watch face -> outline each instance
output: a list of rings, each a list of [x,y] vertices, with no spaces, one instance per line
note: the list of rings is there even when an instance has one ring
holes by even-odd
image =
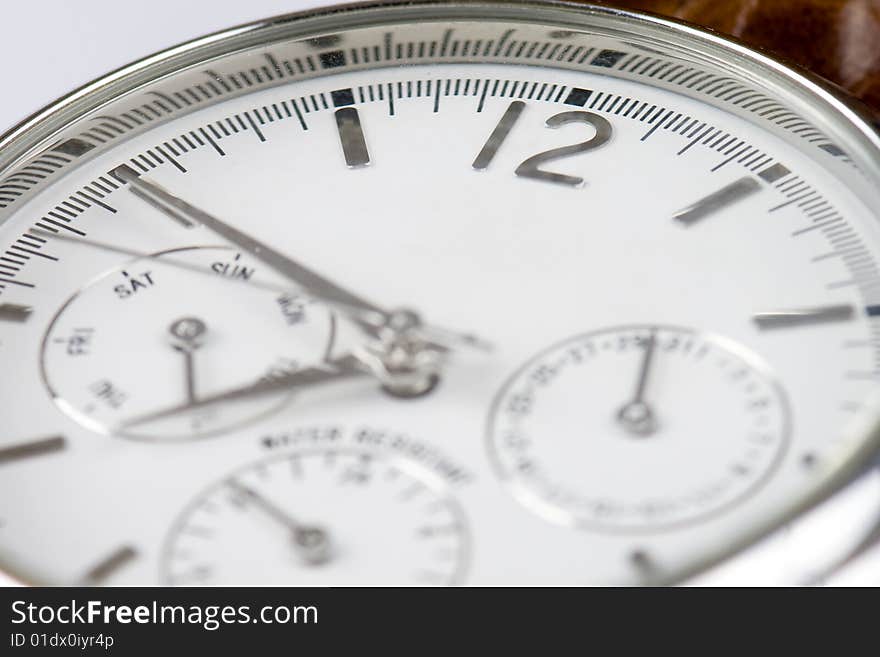
[[[851,108],[814,83],[756,53],[687,27],[610,10],[560,3],[439,3],[350,7],[267,21],[194,42],[95,84],[6,136],[0,147],[0,427],[0,565],[25,581],[56,584],[631,584],[666,581],[709,564],[781,522],[861,465],[873,447],[876,410],[869,402],[880,357],[879,139]]]

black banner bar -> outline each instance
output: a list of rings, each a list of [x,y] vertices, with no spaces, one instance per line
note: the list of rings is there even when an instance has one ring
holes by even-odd
[[[830,603],[829,598],[855,597],[843,590],[793,589],[763,590],[731,589],[602,589],[485,588],[463,589],[333,588],[0,588],[2,627],[0,655],[119,654],[181,655],[188,651],[229,655],[305,654],[306,649],[325,656],[353,647],[364,655],[446,651],[468,655],[489,642],[491,656],[507,645],[520,651],[526,644],[543,648],[538,653],[589,653],[610,642],[619,649],[644,644],[654,653],[665,647],[682,646],[708,636],[707,653],[740,640],[766,647],[768,637],[785,637],[789,643],[821,629],[822,638],[832,638],[836,622],[849,628],[839,635],[850,639],[867,613],[871,629],[874,604],[861,604],[854,599]]]

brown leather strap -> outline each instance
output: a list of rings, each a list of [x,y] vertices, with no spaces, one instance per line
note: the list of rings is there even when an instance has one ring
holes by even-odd
[[[683,20],[736,37],[748,44],[782,56],[835,83],[880,113],[880,0],[599,0],[599,3],[627,9],[646,11]]]

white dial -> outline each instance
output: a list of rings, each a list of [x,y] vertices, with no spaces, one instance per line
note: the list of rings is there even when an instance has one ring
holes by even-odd
[[[170,584],[331,585],[446,585],[460,582],[467,561],[467,529],[460,509],[429,476],[427,480],[404,461],[390,462],[367,451],[329,450],[299,451],[246,468],[227,477],[191,503],[170,534],[163,563],[164,579]]]
[[[502,473],[527,505],[555,520],[596,529],[649,531],[694,521],[738,502],[757,489],[772,473],[788,445],[789,421],[786,398],[762,365],[735,345],[682,328],[637,326],[604,330],[568,339],[532,359],[507,384],[496,402],[490,426],[491,448]]]
[[[0,407],[0,564],[27,581],[133,583],[203,581],[375,583],[439,581],[479,584],[559,584],[656,581],[710,562],[785,514],[863,457],[871,419],[865,400],[875,388],[880,304],[877,136],[841,103],[788,70],[714,37],[618,12],[516,3],[403,3],[268,22],[185,47],[178,58],[158,59],[95,87],[0,143]],[[436,527],[422,502],[400,500],[409,481],[425,483],[425,500],[467,518],[467,560],[463,535],[417,537],[419,527]],[[338,477],[368,453],[371,473],[354,500]],[[312,531],[297,533],[267,509],[279,510]],[[305,465],[302,481],[283,474],[293,459]],[[336,449],[340,461],[327,471],[318,462]],[[310,442],[308,427],[335,427]],[[192,526],[209,529],[210,539],[186,533]],[[528,412],[511,412],[527,397]]]
[[[105,433],[147,440],[173,440],[208,436],[249,422],[277,409],[289,395],[205,406],[194,405],[200,399],[242,383],[264,380],[323,361],[331,346],[334,329],[330,313],[301,295],[283,291],[278,280],[248,257],[227,248],[194,248],[177,250],[130,262],[99,277],[67,301],[48,329],[43,345],[42,364],[45,381],[60,408],[89,429]],[[163,416],[160,410],[177,405],[193,405],[186,413]]]

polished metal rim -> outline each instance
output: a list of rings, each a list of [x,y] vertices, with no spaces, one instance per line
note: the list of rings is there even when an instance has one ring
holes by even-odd
[[[61,129],[112,100],[143,87],[172,73],[206,61],[270,43],[382,24],[462,19],[532,23],[537,22],[574,29],[604,28],[625,38],[634,34],[672,45],[701,59],[736,68],[747,78],[780,91],[786,96],[800,96],[823,115],[827,124],[835,116],[847,126],[860,149],[860,160],[880,170],[880,131],[863,105],[815,76],[792,67],[729,38],[673,20],[611,8],[560,0],[386,0],[382,1],[339,5],[283,15],[235,27],[193,40],[146,57],[99,78],[52,103],[0,136],[0,175],[16,165],[38,146],[48,141]]]

